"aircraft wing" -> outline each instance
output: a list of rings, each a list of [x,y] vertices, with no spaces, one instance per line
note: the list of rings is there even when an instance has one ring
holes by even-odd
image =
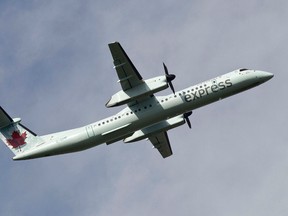
[[[168,135],[166,131],[162,132],[160,132],[152,136],[148,137],[149,139],[152,143],[154,147],[158,149],[158,150],[164,159],[165,158],[171,156],[173,154],[172,151],[169,140]]]
[[[133,88],[143,83],[144,82],[141,75],[139,73],[135,67],[122,47],[119,42],[109,43],[109,48],[111,52],[114,62],[114,68],[116,69],[120,84],[121,84],[123,91],[125,91]]]
[[[130,143],[145,139],[149,139],[152,143],[154,147],[158,149],[163,158],[173,155],[169,140],[167,132],[169,130],[184,124],[185,120],[183,115],[179,115],[174,117],[173,117],[163,121],[157,123],[153,125],[139,130],[134,132],[131,136],[126,137],[123,141],[125,142],[123,143]]]

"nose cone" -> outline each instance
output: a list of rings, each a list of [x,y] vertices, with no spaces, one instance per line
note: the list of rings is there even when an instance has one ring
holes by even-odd
[[[271,77],[272,79],[274,75],[272,73],[263,71],[257,71],[257,77],[263,82],[265,82],[271,79]]]

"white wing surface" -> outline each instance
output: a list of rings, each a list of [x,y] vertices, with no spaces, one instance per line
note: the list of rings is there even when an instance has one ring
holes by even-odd
[[[122,47],[119,42],[109,43],[109,48],[111,52],[114,61],[114,65],[117,72],[118,77],[123,91],[125,91],[135,87],[141,84],[144,82],[141,75],[139,73],[135,67]]]
[[[165,158],[171,156],[173,154],[172,151],[169,140],[166,130],[165,132],[161,132],[147,138],[149,138],[149,139],[152,143],[154,147],[158,149],[158,150],[164,159]]]

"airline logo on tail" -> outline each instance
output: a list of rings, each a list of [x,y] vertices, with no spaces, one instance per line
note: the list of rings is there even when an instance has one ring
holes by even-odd
[[[7,143],[9,146],[10,147],[14,148],[15,149],[26,144],[25,139],[26,141],[27,136],[27,132],[26,131],[23,133],[21,135],[19,131],[14,131],[11,136],[11,139],[6,139]]]

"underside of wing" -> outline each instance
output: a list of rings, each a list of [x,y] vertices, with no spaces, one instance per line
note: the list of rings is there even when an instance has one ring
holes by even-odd
[[[119,42],[113,42],[115,43],[110,43],[109,46],[114,62],[115,69],[116,69],[120,84],[121,84],[123,91],[125,91],[132,88],[137,86],[143,83],[143,80],[141,76],[135,67],[122,47]]]
[[[122,90],[119,91],[111,96],[110,100],[106,103],[106,107],[113,107],[122,105],[127,104],[128,106],[132,106],[154,97],[154,93],[161,91],[168,88],[168,83],[170,83],[174,76],[167,74],[159,76],[144,80],[131,61],[119,42],[109,43],[109,48],[111,52],[114,62],[114,67],[116,70],[119,80],[118,82],[121,84]]]
[[[165,158],[172,155],[172,151],[169,140],[167,132],[169,130],[184,124],[185,120],[183,115],[179,115],[169,119],[162,121],[150,126],[134,132],[133,135],[129,136],[124,139],[124,143],[130,143],[149,138],[155,148],[159,151],[163,158]]]
[[[173,154],[172,151],[169,140],[167,132],[161,132],[147,138],[149,138],[149,139],[152,143],[154,147],[158,149],[158,150],[164,159],[165,158],[171,156]]]

